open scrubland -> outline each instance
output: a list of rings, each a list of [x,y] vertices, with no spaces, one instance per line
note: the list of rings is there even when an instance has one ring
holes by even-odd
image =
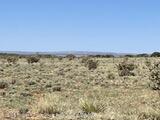
[[[13,56],[15,57],[1,57],[0,60],[0,120],[160,120],[160,67],[158,62],[160,59],[152,57],[115,58],[106,58],[84,57],[76,58],[73,56],[69,56],[64,58],[56,57],[47,57],[49,58],[41,57],[40,59],[35,57],[21,58]]]

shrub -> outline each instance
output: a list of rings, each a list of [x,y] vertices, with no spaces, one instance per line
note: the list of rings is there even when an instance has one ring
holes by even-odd
[[[93,55],[93,57],[101,58],[105,56],[102,55]]]
[[[81,99],[80,99],[79,103],[80,101],[80,106],[83,112],[88,114],[91,113],[97,113],[104,112],[105,108],[105,106],[101,104],[95,103],[92,101],[85,99],[87,100]]]
[[[36,55],[40,58],[54,58],[56,56],[49,54],[38,54]]]
[[[28,80],[30,81],[27,81],[27,84],[31,86],[36,84],[36,82],[32,80]]]
[[[152,89],[156,90],[160,90],[160,62],[156,63],[151,67],[153,68],[150,68],[150,73],[151,71],[150,76],[151,77],[149,77],[151,81],[150,86]]]
[[[52,84],[51,83],[47,83],[45,86],[45,88],[51,88],[52,86]]]
[[[55,86],[52,88],[53,92],[58,91],[60,92],[61,90],[61,86]]]
[[[81,63],[87,63],[89,59],[89,57],[82,57]]]
[[[115,79],[115,75],[112,73],[110,71],[107,77],[107,78],[112,80]]]
[[[109,55],[104,55],[104,58],[114,58],[116,56],[112,55],[107,54]]]
[[[160,52],[155,52],[151,54],[151,57],[160,57]]]
[[[133,63],[128,62],[128,60],[124,60],[124,61],[117,65],[118,70],[119,74],[119,76],[135,76],[134,72],[132,71],[135,69],[136,65]]]
[[[141,54],[137,54],[137,57],[148,57],[151,56],[145,53]]]
[[[57,57],[59,61],[63,60],[63,57],[59,56]]]
[[[32,95],[32,94],[28,92],[24,92],[20,93],[20,96],[25,97],[33,96]]]
[[[114,58],[116,56],[109,54],[105,54],[107,55],[90,55],[90,57],[103,58]]]
[[[97,68],[98,66],[98,61],[91,60],[87,60],[89,61],[86,61],[85,65],[87,66],[89,70],[93,70]]]
[[[160,115],[156,114],[153,114],[149,113],[151,114],[147,113],[142,113],[138,116],[138,120],[160,120]]]
[[[3,89],[8,87],[8,83],[2,80],[0,82],[0,89]]]
[[[145,60],[145,64],[147,67],[151,67],[151,61],[148,59]]]
[[[27,62],[30,64],[39,62],[40,58],[35,56],[31,56],[27,58]]]
[[[62,109],[62,104],[60,100],[59,101],[59,97],[51,94],[49,94],[47,95],[39,100],[39,101],[36,108],[37,108],[38,112],[42,114],[54,114],[55,115],[60,113]]]
[[[16,84],[17,81],[14,79],[13,78],[10,82],[10,84],[13,84],[11,85]]]
[[[0,94],[0,96],[4,96],[2,97],[6,96],[6,92],[5,91],[1,91]]]
[[[131,54],[127,54],[123,57],[135,57],[135,55]]]
[[[72,54],[69,54],[65,57],[68,58],[70,60],[72,60],[76,58],[76,56]]]
[[[19,113],[21,114],[25,114],[30,110],[26,107],[22,107],[19,109]]]
[[[7,57],[7,62],[9,63],[13,63],[14,64],[18,61],[18,57]]]

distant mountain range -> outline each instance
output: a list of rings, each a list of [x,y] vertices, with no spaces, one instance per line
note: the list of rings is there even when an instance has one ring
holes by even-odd
[[[16,54],[23,55],[35,55],[36,54],[49,55],[47,54],[52,55],[61,56],[65,56],[69,54],[72,54],[77,56],[81,56],[94,55],[110,55],[119,56],[129,54],[134,55],[136,54],[130,53],[121,53],[107,52],[99,52],[85,51],[67,51],[53,52],[32,52],[18,51],[0,51],[0,53]]]

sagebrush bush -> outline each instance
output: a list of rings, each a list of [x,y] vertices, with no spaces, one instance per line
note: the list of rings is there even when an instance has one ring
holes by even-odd
[[[134,63],[130,62],[127,61],[129,60],[124,60],[124,61],[120,63],[117,65],[119,76],[135,76],[135,73],[133,71],[136,67],[136,65]]]
[[[40,61],[40,58],[36,56],[29,56],[31,57],[27,57],[27,61],[29,64],[34,63],[36,63]]]
[[[151,61],[148,59],[145,60],[145,64],[149,69],[151,66]]]
[[[62,89],[61,86],[54,86],[52,89],[53,92],[59,91],[59,93]]]
[[[63,60],[63,57],[59,56],[57,57],[59,61]]]
[[[85,66],[87,66],[89,70],[93,70],[97,68],[98,66],[98,61],[93,60],[89,59],[91,60],[86,61]]]
[[[30,81],[27,81],[27,85],[31,86],[36,84],[36,82],[32,80],[28,80]]]
[[[19,110],[19,114],[25,114],[30,110],[26,107],[21,107]]]
[[[89,57],[82,57],[81,63],[87,63],[89,59]]]
[[[17,63],[18,59],[20,58],[16,57],[7,57],[7,62],[10,63],[14,64]]]
[[[8,87],[8,83],[3,80],[0,80],[0,89],[3,89]]]
[[[112,73],[110,71],[107,77],[107,78],[112,80],[115,79],[115,75]]]
[[[151,114],[147,113],[141,113],[140,115],[139,113],[138,120],[160,120],[160,114],[153,114],[149,113]]]
[[[90,113],[97,113],[104,112],[105,108],[105,106],[101,104],[97,103],[94,103],[93,101],[86,99],[80,99],[79,101],[81,110],[85,113],[89,114]]]
[[[150,87],[155,90],[160,90],[160,62],[156,63],[154,63],[154,64],[150,69],[150,77],[149,77],[151,82],[150,83]]]
[[[76,56],[72,54],[69,54],[65,57],[68,58],[70,60],[72,60],[76,58]]]

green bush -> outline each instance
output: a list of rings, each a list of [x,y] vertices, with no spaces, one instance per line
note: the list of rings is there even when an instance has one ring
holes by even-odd
[[[151,54],[151,57],[160,57],[160,52],[155,52]]]

